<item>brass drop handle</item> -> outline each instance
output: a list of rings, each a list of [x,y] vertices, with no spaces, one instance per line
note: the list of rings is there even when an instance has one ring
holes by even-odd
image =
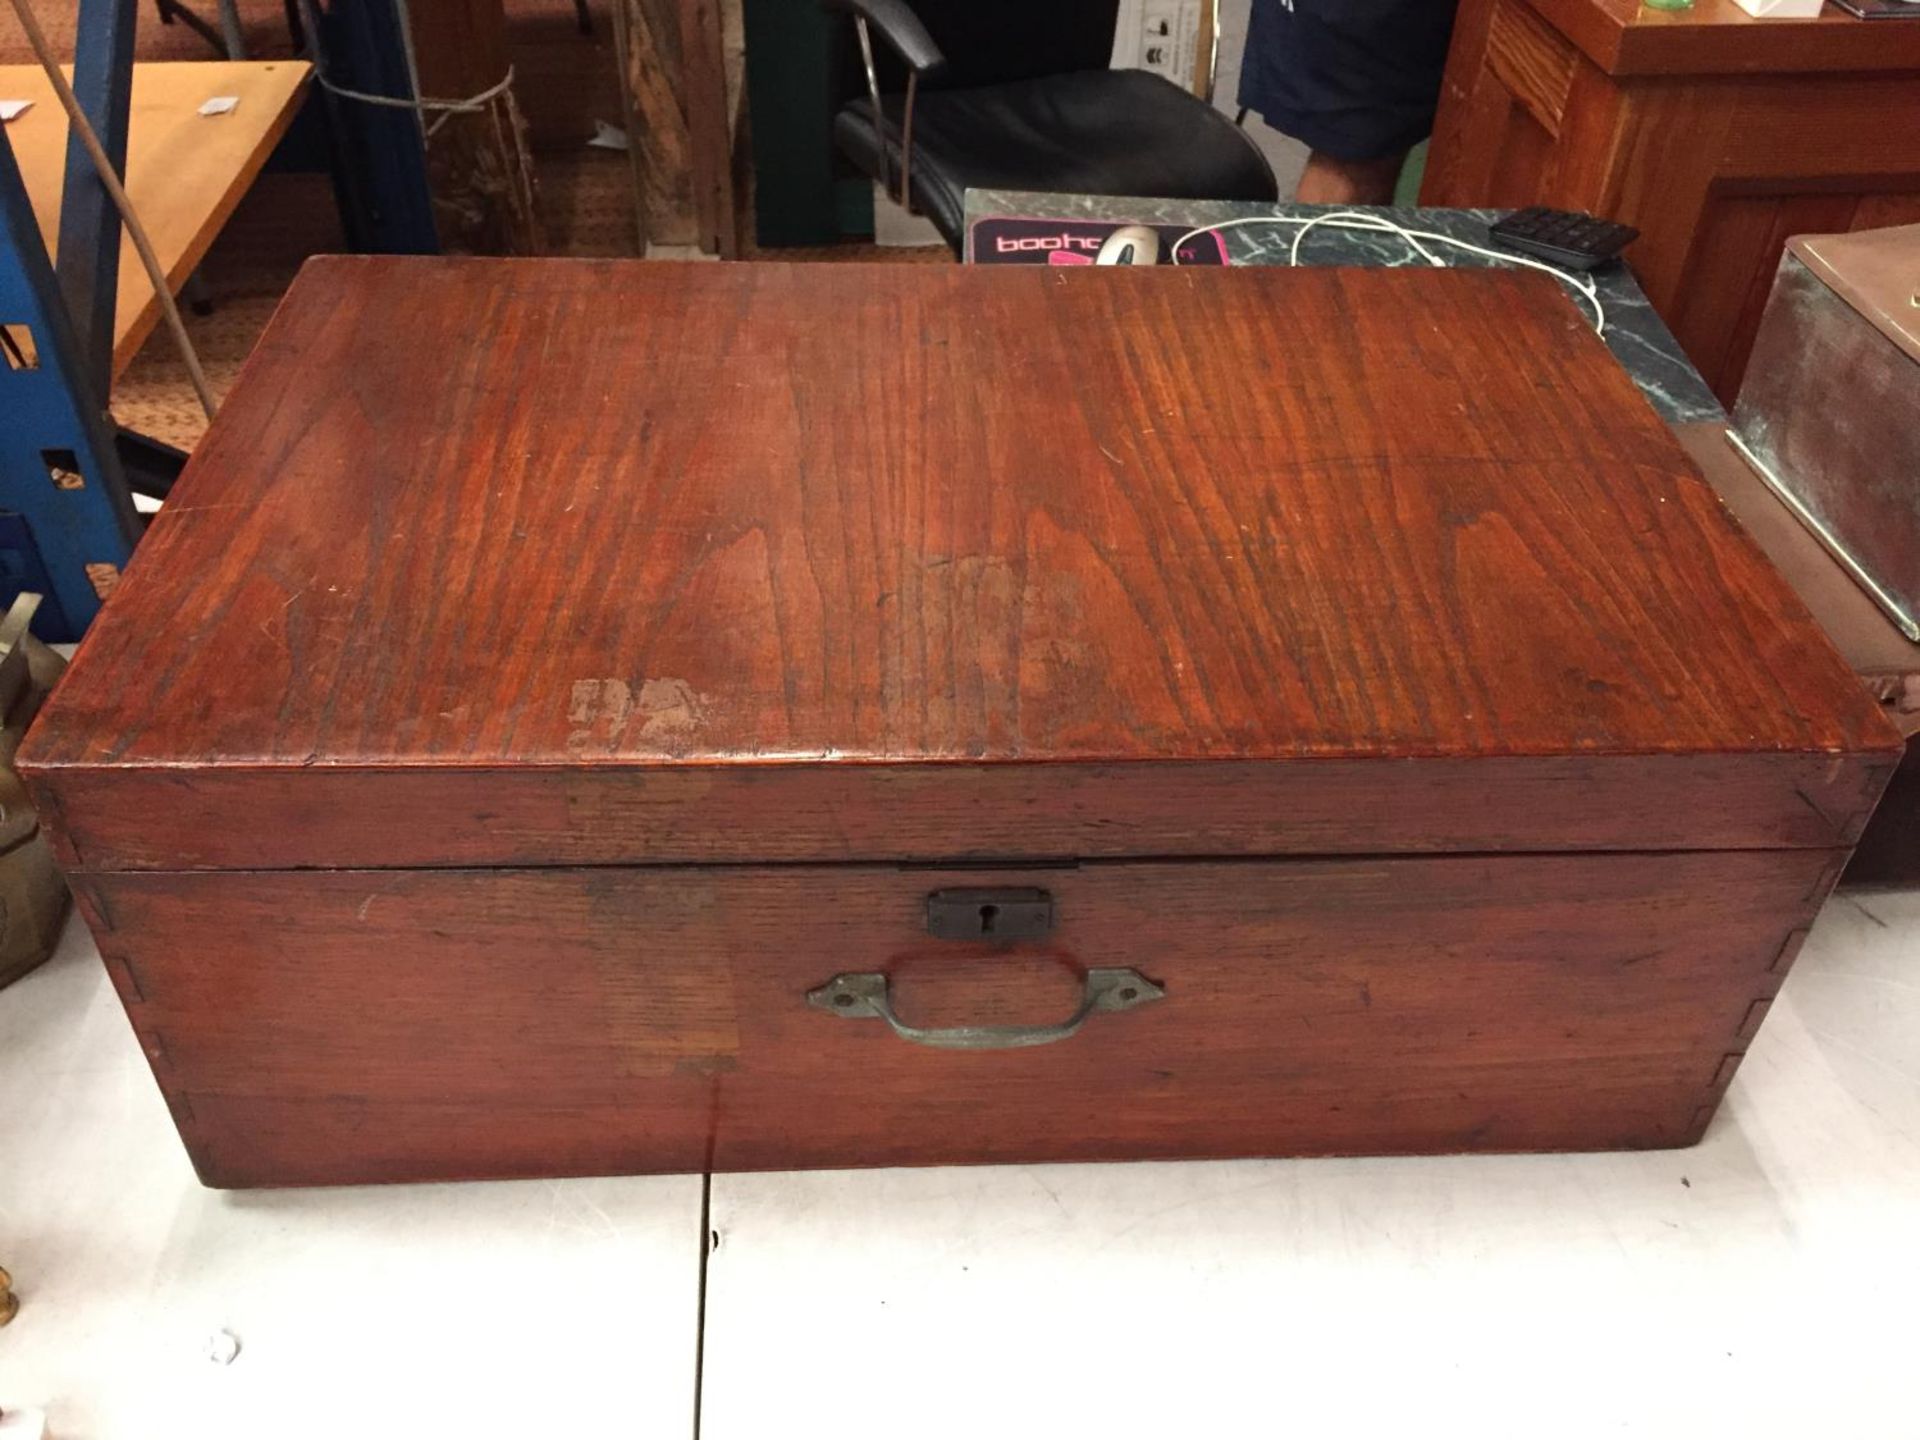
[[[966,1026],[942,1028],[920,1028],[902,1021],[891,1006],[888,977],[878,972],[841,974],[807,995],[809,1005],[851,1019],[880,1018],[902,1039],[934,1048],[979,1050],[1021,1048],[1053,1043],[1075,1035],[1096,1012],[1128,1010],[1164,998],[1164,990],[1130,968],[1091,968],[1086,973],[1081,1001],[1072,1015],[1057,1024],[1028,1026]]]

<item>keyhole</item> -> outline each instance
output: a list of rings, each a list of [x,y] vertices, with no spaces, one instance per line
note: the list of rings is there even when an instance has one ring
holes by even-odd
[[[994,904],[984,904],[980,908],[981,934],[991,934],[995,932],[997,919],[999,914],[999,907]]]

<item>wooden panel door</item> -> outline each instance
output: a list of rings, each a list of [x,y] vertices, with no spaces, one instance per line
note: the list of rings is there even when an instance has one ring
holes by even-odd
[[[1544,20],[1527,0],[1472,0],[1462,10],[1421,197],[1424,204],[1510,207],[1542,203],[1616,218],[1642,230],[1626,256],[1655,306],[1708,382],[1727,404],[1735,397],[1785,240],[1793,234],[1842,231],[1905,223],[1920,216],[1920,78],[1912,74],[1787,73],[1610,75]]]
[[[1716,188],[1704,209],[1690,277],[1710,266],[1731,276],[1746,275],[1746,285],[1706,283],[1687,284],[1669,320],[1678,338],[1726,405],[1734,403],[1787,240],[1796,235],[1841,233],[1920,221],[1920,192],[1836,192],[1824,189],[1756,193],[1735,181]]]

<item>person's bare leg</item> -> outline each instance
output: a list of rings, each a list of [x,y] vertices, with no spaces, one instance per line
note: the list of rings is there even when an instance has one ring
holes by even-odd
[[[1391,202],[1399,175],[1406,158],[1405,153],[1374,159],[1358,161],[1341,160],[1316,151],[1311,154],[1296,188],[1294,199],[1300,203],[1342,205],[1383,205]]]

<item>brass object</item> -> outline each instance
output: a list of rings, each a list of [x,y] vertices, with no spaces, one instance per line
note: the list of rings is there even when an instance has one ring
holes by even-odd
[[[0,1328],[11,1321],[18,1312],[19,1304],[18,1297],[13,1294],[11,1288],[12,1281],[10,1275],[4,1268],[0,1268]]]
[[[71,901],[66,885],[58,872],[35,811],[13,767],[15,753],[37,711],[66,666],[66,660],[30,633],[29,625],[42,597],[23,591],[0,621],[0,988],[11,983],[47,960],[57,942]]]
[[[1081,1002],[1070,1017],[1058,1023],[1022,1026],[969,1026],[933,1029],[916,1027],[902,1020],[892,1007],[887,976],[879,972],[841,974],[807,995],[808,1005],[847,1018],[879,1018],[899,1037],[910,1042],[935,1048],[986,1050],[1032,1047],[1071,1038],[1096,1012],[1116,1012],[1164,999],[1166,991],[1131,968],[1092,968],[1086,972]]]

